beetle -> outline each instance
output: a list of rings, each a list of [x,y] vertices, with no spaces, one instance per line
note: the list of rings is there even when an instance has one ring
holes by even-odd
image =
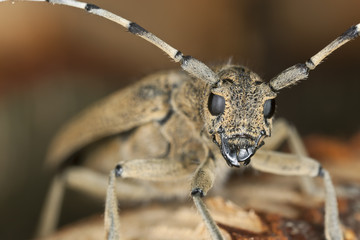
[[[110,173],[106,199],[105,218],[105,226],[108,239],[118,239],[120,235],[118,227],[117,198],[132,200],[150,199],[156,197],[185,196],[188,184],[192,198],[208,229],[212,239],[222,239],[221,233],[208,211],[202,199],[212,187],[216,176],[225,176],[231,167],[240,168],[251,163],[253,168],[269,173],[323,178],[326,192],[325,203],[325,234],[327,239],[342,239],[334,188],[329,174],[317,161],[306,156],[299,137],[294,129],[282,120],[273,123],[275,108],[275,99],[279,91],[308,77],[310,71],[316,68],[325,57],[347,42],[359,36],[360,24],[352,27],[303,64],[297,64],[285,70],[268,82],[264,82],[257,74],[243,66],[228,64],[210,67],[190,56],[186,56],[137,24],[91,4],[70,0],[41,0],[41,1],[75,7],[111,20],[125,27],[132,33],[154,44],[179,63],[184,71],[167,71],[151,75],[134,85],[115,93],[83,112],[62,129],[55,138],[49,150],[47,160],[60,170],[54,179],[44,208],[40,232],[41,235],[51,232],[55,226],[64,185],[81,188],[100,195],[98,188],[88,181],[100,182],[104,180],[104,173],[115,167]],[[288,140],[294,154],[279,153],[272,151],[279,143]],[[150,189],[143,184],[147,181],[153,182],[154,188]],[[73,166],[77,162],[81,162],[81,166]]]

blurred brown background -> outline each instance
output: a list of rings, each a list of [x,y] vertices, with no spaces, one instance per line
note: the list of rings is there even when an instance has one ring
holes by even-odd
[[[43,161],[49,141],[61,124],[85,106],[107,94],[135,81],[140,77],[158,70],[180,67],[171,62],[162,52],[143,40],[128,33],[121,27],[108,21],[76,9],[42,3],[7,2],[0,4],[0,210],[0,239],[29,239],[33,234],[51,174],[44,170]],[[231,57],[234,62],[248,66],[267,80],[293,64],[303,62],[351,26],[360,22],[360,2],[356,0],[340,1],[336,0],[318,1],[305,0],[296,2],[284,0],[268,1],[255,0],[191,1],[136,1],[105,0],[91,2],[136,22],[183,52],[209,64],[224,63]],[[337,136],[345,139],[360,130],[359,118],[360,88],[359,74],[360,60],[360,38],[343,47],[332,55],[310,75],[309,79],[296,86],[282,92],[278,98],[277,116],[284,117],[297,126],[302,135],[317,133]],[[93,213],[93,205],[100,212],[104,203],[82,198],[81,194],[67,191],[61,224]]]

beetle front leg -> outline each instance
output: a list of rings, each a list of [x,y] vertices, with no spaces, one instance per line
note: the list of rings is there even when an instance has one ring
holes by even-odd
[[[300,161],[297,155],[266,151],[258,151],[256,156],[252,160],[252,166],[256,169],[265,172],[282,175],[302,176],[317,177],[317,176],[322,177],[325,189],[325,235],[327,240],[339,240],[343,239],[343,236],[340,224],[335,190],[329,174],[326,170],[321,167],[320,163],[313,159],[302,156]]]
[[[290,125],[286,120],[282,119],[278,119],[273,126],[273,133],[271,137],[265,140],[265,145],[261,148],[264,150],[274,150],[278,149],[281,144],[285,141],[288,143],[291,152],[299,156],[300,162],[303,157],[308,157],[308,154],[302,141],[300,136],[296,130],[296,128]],[[310,178],[302,176],[300,179],[300,184],[301,190],[305,193],[310,195],[314,195],[317,193],[316,188],[314,182]]]
[[[154,181],[174,181],[187,178],[193,170],[193,164],[185,164],[181,162],[168,159],[158,158],[160,159],[136,159],[128,161],[120,162],[110,173],[105,206],[105,219],[104,221],[105,225],[106,239],[111,240],[116,240],[121,239],[120,229],[119,231],[120,221],[118,211],[116,192],[116,178],[130,178]]]
[[[208,230],[211,236],[212,240],[222,240],[223,238],[218,227],[208,211],[208,210],[202,199],[206,194],[212,187],[215,179],[215,164],[214,159],[209,157],[203,164],[199,166],[193,177],[192,184],[192,188],[191,195],[196,207],[201,215]]]

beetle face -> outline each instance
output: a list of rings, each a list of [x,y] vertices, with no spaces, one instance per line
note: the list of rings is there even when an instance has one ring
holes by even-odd
[[[264,138],[271,135],[272,119],[275,109],[275,99],[276,95],[266,83],[262,82],[259,76],[244,67],[238,66],[228,66],[224,69],[222,69],[217,73],[220,79],[218,83],[211,87],[204,113],[208,132],[212,135],[214,142],[218,145],[223,156],[230,166],[239,167],[241,162],[245,164],[249,164],[251,158],[258,148],[262,146]]]

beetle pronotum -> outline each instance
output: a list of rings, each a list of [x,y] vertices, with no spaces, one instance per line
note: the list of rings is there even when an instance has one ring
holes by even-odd
[[[285,175],[293,175],[323,178],[326,192],[325,203],[325,234],[327,239],[342,239],[335,193],[329,174],[317,161],[306,156],[299,138],[295,131],[284,121],[279,121],[273,126],[272,122],[275,106],[275,98],[278,91],[308,77],[309,72],[319,65],[322,60],[342,45],[359,36],[360,24],[352,27],[303,64],[297,64],[285,70],[268,82],[263,82],[257,74],[242,66],[228,64],[210,67],[190,56],[186,56],[137,24],[91,4],[70,0],[29,0],[65,5],[81,9],[120,24],[134,34],[150,42],[162,50],[181,66],[185,72],[173,71],[148,76],[138,83],[114,94],[85,111],[72,121],[56,136],[48,155],[48,160],[61,169],[55,178],[45,207],[40,230],[41,235],[47,234],[53,230],[56,224],[61,197],[65,182],[71,186],[82,175],[98,179],[103,178],[94,169],[99,169],[99,160],[103,167],[118,162],[111,172],[106,198],[105,221],[105,231],[108,239],[120,239],[120,232],[118,228],[117,195],[135,199],[150,198],[152,194],[142,185],[140,181],[176,181],[179,186],[186,184],[188,175],[192,177],[190,191],[196,207],[202,216],[212,239],[223,239],[218,227],[213,220],[202,200],[213,185],[216,175],[227,173],[231,167],[238,167],[249,164],[251,159],[252,167],[261,171]],[[286,139],[289,143],[294,154],[287,154],[270,151]],[[71,162],[76,157],[81,157],[85,167],[69,167]],[[140,179],[132,187],[137,190],[135,195],[133,190],[126,192],[125,187],[131,186],[127,178]],[[162,195],[176,195],[177,188],[168,188]],[[123,192],[115,194],[115,185],[120,185]],[[96,191],[90,186],[85,186],[90,193]],[[151,144],[144,144],[144,138]],[[121,181],[114,180],[121,177]]]

